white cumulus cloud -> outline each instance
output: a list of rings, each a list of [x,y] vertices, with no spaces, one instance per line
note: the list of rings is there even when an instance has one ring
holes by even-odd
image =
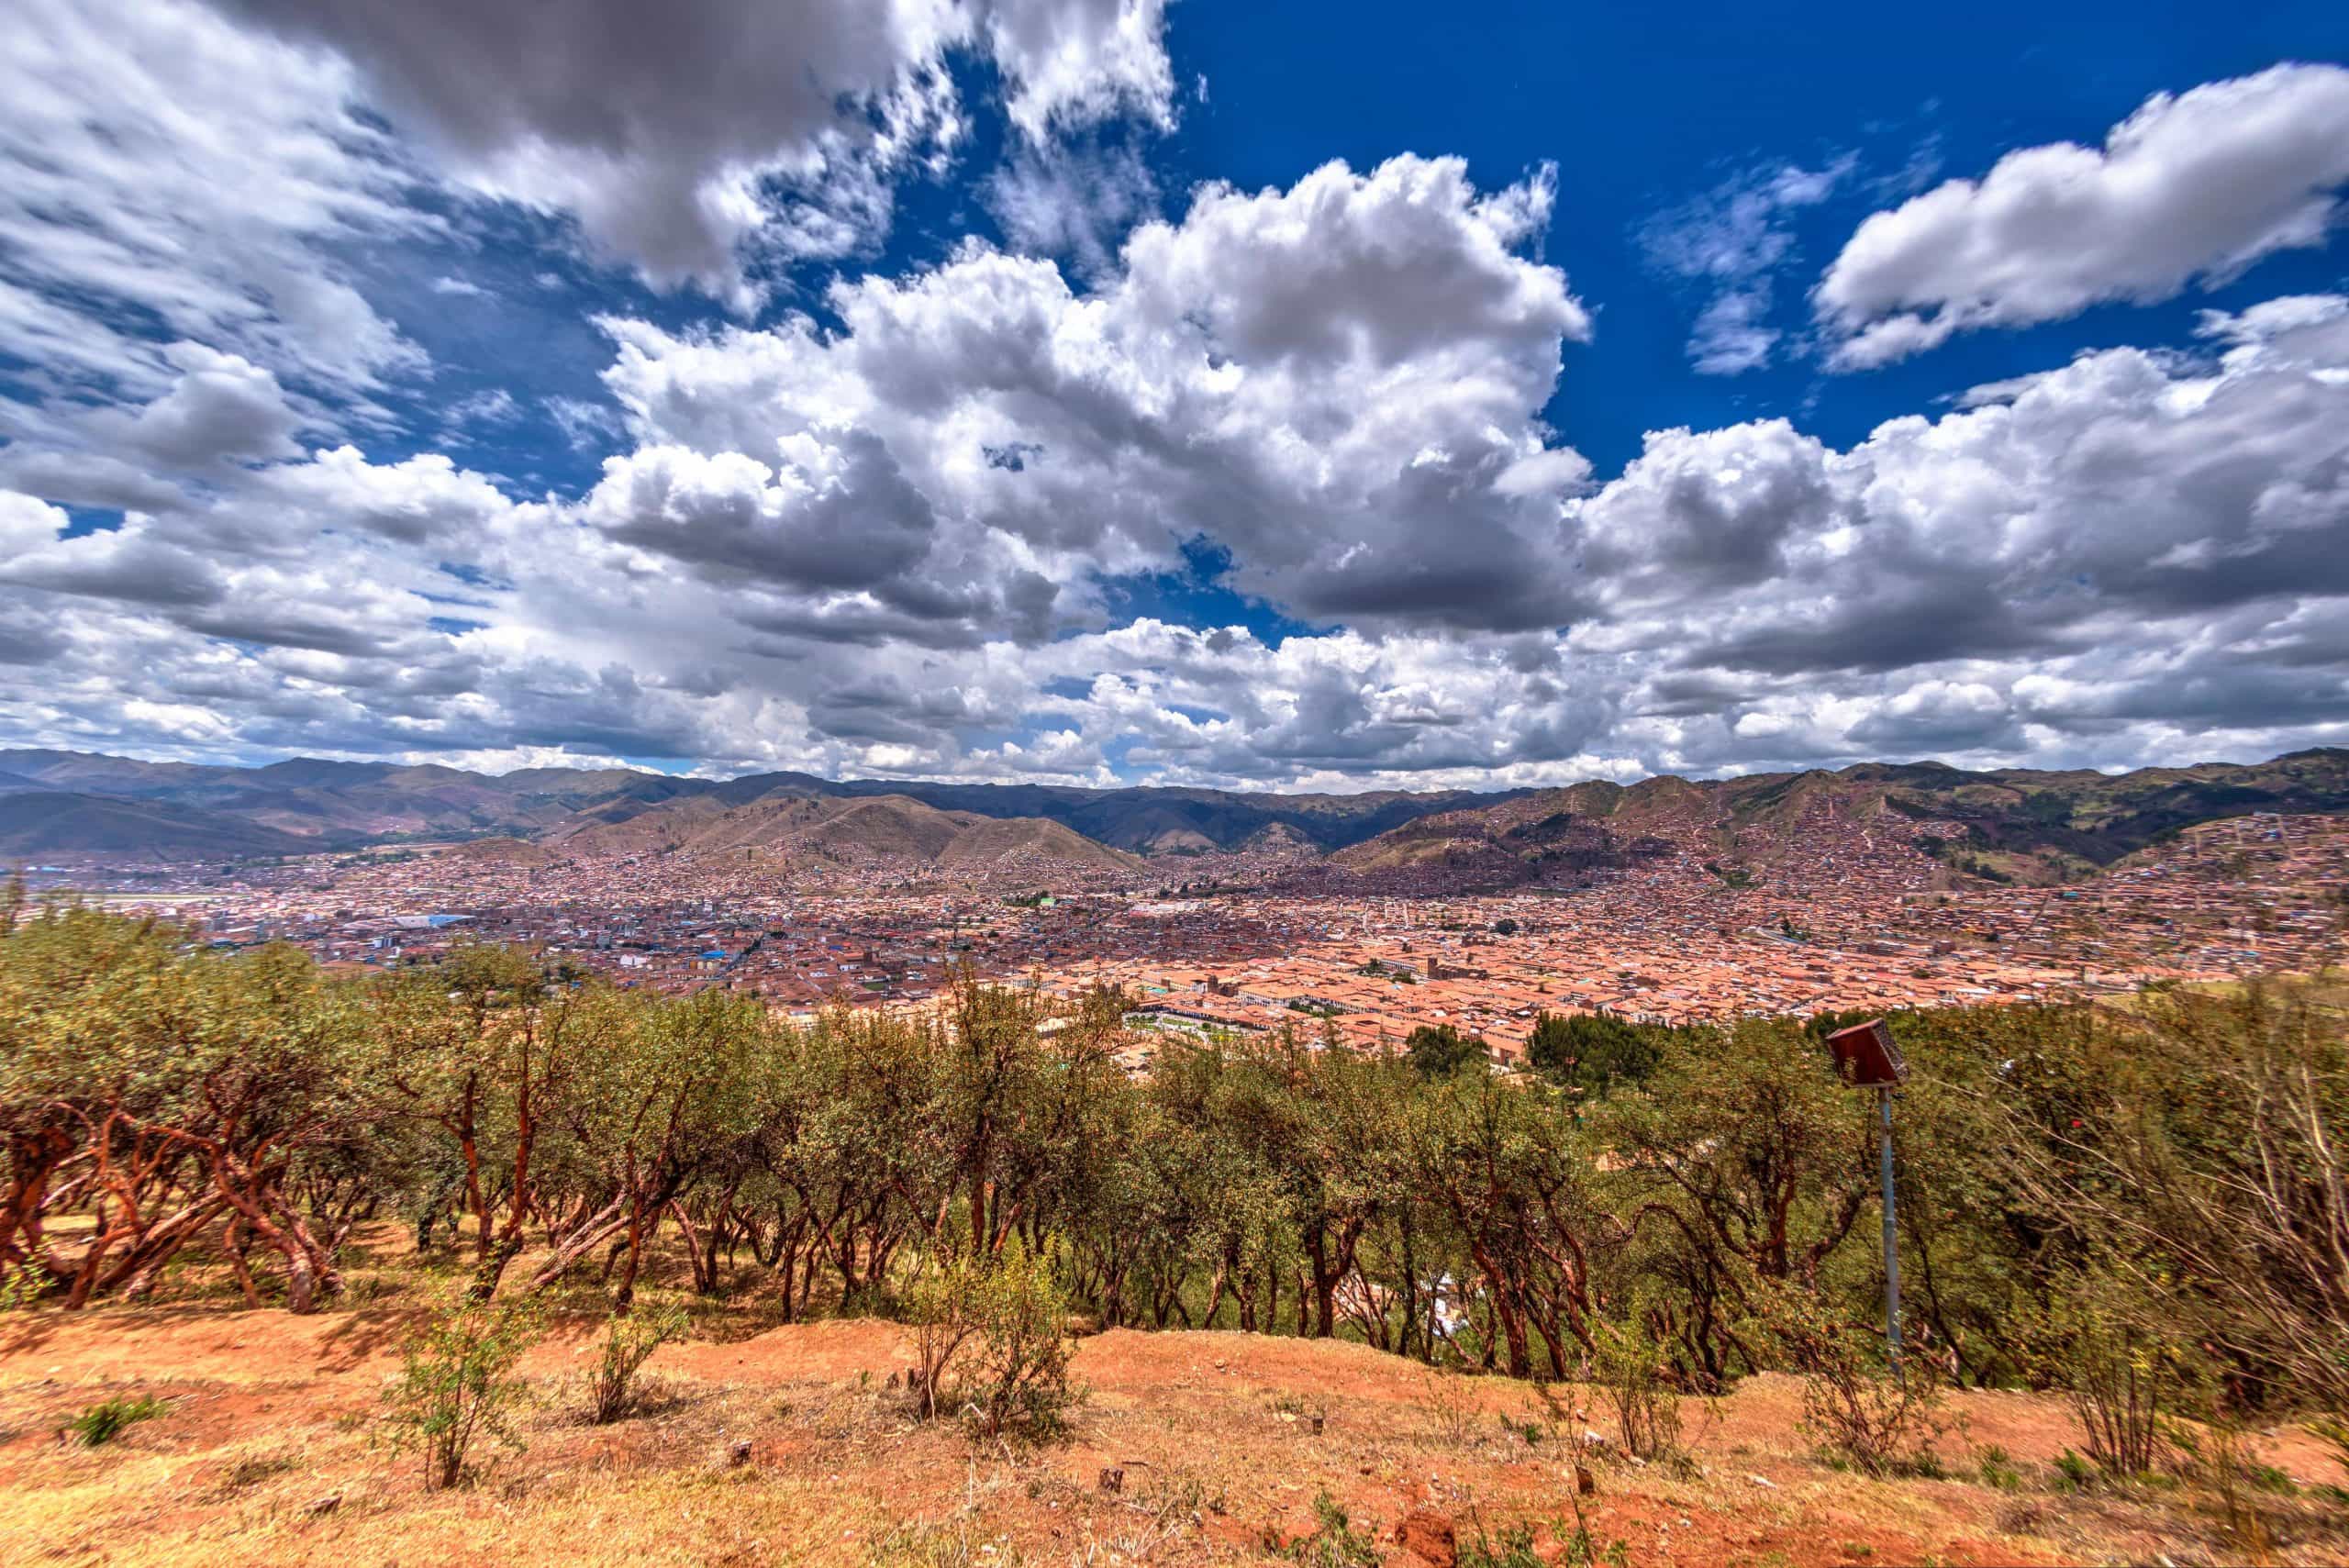
[[[1937,346],[1957,331],[2050,322],[2108,301],[2152,302],[2174,296],[2195,282],[2221,283],[2279,250],[2320,245],[2341,217],[2340,190],[2349,180],[2349,70],[2323,64],[2283,64],[2257,74],[2153,96],[2110,131],[2100,148],[2057,142],[2008,153],[1981,180],[1954,179],[1862,222],[1817,287],[1817,312],[1835,341],[1831,361],[1842,370],[1872,368]]]

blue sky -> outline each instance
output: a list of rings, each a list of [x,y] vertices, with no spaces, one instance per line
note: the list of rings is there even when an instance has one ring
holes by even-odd
[[[2015,148],[2096,138],[2149,96],[2295,61],[2349,57],[2349,24],[2330,6],[1985,6],[1955,29],[1876,7],[1702,7],[1671,28],[1632,7],[1581,17],[1550,5],[1502,5],[1435,18],[1421,6],[1371,5],[1337,28],[1326,7],[1230,6],[1185,0],[1170,13],[1165,40],[1174,79],[1190,86],[1172,135],[1108,139],[1140,153],[1170,215],[1197,182],[1284,187],[1333,158],[1364,169],[1399,153],[1462,155],[1481,184],[1505,184],[1548,162],[1558,165],[1558,208],[1538,244],[1602,312],[1602,328],[1543,410],[1606,473],[1620,469],[1649,428],[1714,426],[1779,413],[1838,445],[1968,387],[2033,372],[2115,341],[2190,344],[2199,311],[2342,286],[2349,263],[2332,248],[2270,257],[2255,277],[2148,306],[2120,305],[2013,333],[1978,336],[1868,377],[1835,377],[1794,356],[1739,376],[1695,374],[1685,347],[1708,294],[1701,281],[1671,278],[1640,241],[1648,226],[1753,170],[1859,161],[1837,195],[1798,213],[1773,319],[1799,332],[1805,286],[1885,191],[1925,176],[1976,175]],[[594,399],[609,353],[589,317],[614,310],[682,326],[719,316],[705,296],[656,294],[617,269],[581,266],[543,223],[483,213],[479,250],[451,248],[440,276],[477,279],[496,292],[478,306],[428,292],[419,257],[388,257],[384,284],[405,328],[450,369],[428,390],[430,402],[470,370],[482,388],[517,387],[518,369],[549,395]],[[1006,242],[979,187],[1005,146],[1001,124],[982,124],[949,178],[910,182],[892,233],[844,270],[888,274],[936,263],[970,234]],[[597,461],[541,428],[505,461],[561,486],[593,484]],[[817,307],[836,266],[796,268],[771,311]],[[528,286],[551,251],[566,287],[540,295]],[[502,352],[516,339],[533,345],[527,368]]]
[[[439,759],[487,768],[620,759],[698,770],[1337,788],[1498,785],[1933,756],[1976,764],[2128,767],[2349,742],[2348,25],[2336,6],[1978,6],[1959,19],[1873,8],[1271,7],[1116,0],[680,5],[640,37],[625,6],[31,0],[0,99],[0,742],[255,762],[297,753]]]

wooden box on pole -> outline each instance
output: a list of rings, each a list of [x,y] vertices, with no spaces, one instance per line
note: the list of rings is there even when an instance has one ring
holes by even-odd
[[[1857,1087],[1891,1088],[1906,1080],[1907,1067],[1885,1021],[1879,1018],[1837,1030],[1826,1036],[1826,1042],[1833,1056],[1838,1072],[1848,1084]]]
[[[1907,1076],[1906,1065],[1884,1019],[1878,1018],[1831,1032],[1826,1038],[1840,1076],[1854,1086],[1877,1091],[1884,1262],[1886,1273],[1886,1333],[1888,1360],[1896,1377],[1900,1373],[1901,1334],[1892,1129],[1892,1092]]]

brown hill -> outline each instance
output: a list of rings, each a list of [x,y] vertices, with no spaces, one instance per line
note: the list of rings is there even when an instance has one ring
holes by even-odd
[[[1428,816],[1331,856],[1331,867],[1341,874],[1375,881],[1435,876],[1462,885],[1503,886],[1553,880],[1598,869],[1614,869],[1672,854],[1675,847],[1650,830],[1657,819],[1689,811],[1694,786],[1675,778],[1645,781],[1629,790],[1603,780],[1530,794],[1494,806]]]
[[[1000,863],[1026,857],[1078,862],[1106,869],[1140,870],[1143,863],[1141,858],[1102,845],[1059,823],[1041,818],[1000,819],[974,817],[940,858],[948,864]]]
[[[0,794],[0,860],[16,861],[46,857],[161,862],[246,858],[310,852],[316,845],[264,825],[222,817],[167,803],[115,799],[43,790],[16,790]]]
[[[774,800],[912,803],[949,817],[1056,823],[1095,844],[1162,854],[1264,848],[1275,834],[1302,852],[1362,847],[1338,867],[1338,875],[1399,875],[1454,862],[1489,880],[1534,880],[1631,853],[1642,837],[1661,837],[1709,856],[1767,857],[1771,838],[1812,811],[1863,824],[1890,812],[1907,817],[1954,870],[2032,882],[2083,874],[2193,823],[2252,812],[2326,812],[2349,808],[2349,751],[2318,749],[2256,763],[2148,769],[2124,774],[2007,769],[1970,773],[1938,762],[1881,763],[1706,783],[1663,777],[1625,787],[1599,781],[1544,792],[1323,795],[842,780],[782,772],[719,781],[622,769],[530,768],[496,777],[447,767],[299,758],[254,768],[138,761],[91,753],[0,750],[0,796],[19,803],[0,852],[22,856],[108,853],[194,860],[337,849],[421,838],[540,837],[617,825],[691,802],[699,824],[738,806]],[[681,841],[690,827],[682,815],[644,823],[643,848]],[[841,831],[936,838],[930,829],[875,823]],[[119,813],[108,802],[149,808]]]
[[[104,798],[155,802],[218,817],[226,828],[250,823],[311,839],[316,849],[340,850],[389,840],[541,833],[584,814],[608,822],[672,800],[702,797],[726,807],[770,798],[912,799],[938,810],[1000,819],[1044,818],[1120,850],[1193,851],[1236,848],[1270,826],[1285,827],[1321,848],[1354,843],[1425,813],[1496,799],[1468,792],[1304,795],[1157,787],[1117,788],[829,779],[787,771],[718,780],[615,768],[532,768],[494,776],[442,766],[298,758],[258,767],[148,762],[94,753],[0,750],[0,790],[37,789]]]
[[[1969,773],[1937,762],[1878,763],[1706,782],[1660,775],[1626,787],[1600,781],[1525,795],[1489,806],[1428,815],[1330,856],[1330,870],[1342,879],[1467,888],[1559,883],[1678,854],[1727,867],[1765,870],[1788,852],[1814,852],[1824,840],[1860,840],[1876,852],[1931,854],[1959,873],[2001,881],[2055,882],[2084,876],[2196,823],[2259,812],[2334,812],[2349,809],[2349,751],[2318,749],[2253,764],[2210,764],[2110,775],[2087,771]]]
[[[577,814],[541,834],[541,840],[580,856],[605,856],[635,853],[661,853],[681,849],[692,834],[729,809],[724,803],[707,796],[696,796],[662,806],[625,800]]]
[[[509,837],[495,837],[461,842],[440,852],[439,859],[477,862],[535,866],[550,864],[562,858],[559,851],[543,843]]]
[[[1000,864],[1019,859],[1051,860],[1117,872],[1140,869],[1140,860],[1096,842],[1058,823],[1040,818],[998,819],[971,813],[941,811],[906,796],[769,797],[729,807],[706,795],[588,814],[549,835],[546,841],[568,855],[591,856],[635,853],[720,853],[751,851],[819,856],[837,860],[891,859],[965,867]]]

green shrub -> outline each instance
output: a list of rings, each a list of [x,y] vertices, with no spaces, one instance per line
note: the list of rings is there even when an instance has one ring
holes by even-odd
[[[613,1315],[609,1321],[597,1364],[589,1376],[589,1417],[597,1425],[620,1419],[635,1409],[640,1391],[635,1378],[644,1363],[661,1345],[681,1337],[688,1324],[687,1314],[678,1307]]]
[[[1067,1329],[1069,1304],[1046,1259],[1016,1245],[982,1275],[976,1315],[979,1340],[967,1402],[980,1429],[992,1435],[1015,1428],[1039,1437],[1057,1432],[1078,1397],[1067,1375],[1073,1343]]]
[[[1325,1489],[1317,1494],[1313,1505],[1319,1527],[1312,1533],[1283,1546],[1268,1536],[1265,1543],[1272,1554],[1310,1568],[1377,1568],[1384,1559],[1374,1539],[1354,1530],[1345,1511]]]
[[[1788,1288],[1767,1297],[1766,1321],[1803,1385],[1803,1427],[1827,1457],[1873,1477],[1922,1473],[1936,1466],[1925,1447],[1941,1430],[1933,1417],[1940,1398],[1931,1366],[1920,1358],[1910,1358],[1898,1377],[1881,1370],[1882,1341],[1872,1329],[1855,1329],[1806,1292]]]
[[[1616,1412],[1625,1451],[1644,1462],[1666,1459],[1679,1451],[1680,1421],[1677,1396],[1669,1383],[1664,1351],[1654,1343],[1636,1316],[1620,1325],[1602,1322],[1598,1327],[1594,1371],[1605,1396]]]
[[[1405,1041],[1405,1057],[1422,1077],[1431,1079],[1450,1078],[1473,1066],[1489,1062],[1489,1046],[1481,1037],[1463,1035],[1453,1025],[1422,1026],[1412,1030]]]
[[[534,1304],[480,1302],[465,1297],[436,1313],[412,1332],[404,1344],[402,1372],[385,1387],[384,1440],[394,1451],[419,1453],[428,1491],[457,1485],[470,1474],[469,1458],[476,1442],[485,1438],[517,1452],[525,1446],[513,1427],[514,1416],[529,1396],[528,1384],[514,1370],[524,1351],[542,1334],[543,1318]]]
[[[152,1396],[115,1396],[87,1409],[69,1422],[66,1430],[85,1448],[95,1448],[107,1444],[130,1426],[162,1415],[167,1407],[163,1401]]]
[[[1067,1375],[1073,1343],[1068,1331],[1069,1304],[1046,1259],[1014,1242],[1000,1256],[946,1260],[927,1273],[909,1296],[908,1313],[914,1325],[917,1365],[911,1375],[916,1411],[926,1418],[958,1410],[989,1436],[1015,1429],[1038,1438],[1057,1432],[1078,1396]]]

